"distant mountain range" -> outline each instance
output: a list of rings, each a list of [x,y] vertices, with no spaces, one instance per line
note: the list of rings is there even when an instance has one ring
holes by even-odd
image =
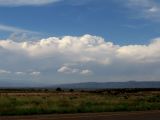
[[[127,82],[106,82],[102,83],[94,82],[80,83],[68,84],[64,84],[52,86],[55,88],[55,87],[59,87],[65,89],[71,89],[69,88],[76,89],[100,89],[115,88],[160,88],[160,81],[148,82],[144,81],[138,82],[134,81],[131,81]]]
[[[99,89],[116,88],[160,88],[160,81],[136,81],[120,82],[102,82],[104,83],[97,82],[93,82],[79,83],[65,84],[53,85],[55,84],[51,85],[45,85],[41,83],[42,84],[38,83],[28,83],[28,84],[21,82],[17,82],[5,80],[1,81],[0,82],[0,88],[52,88],[54,89],[59,87],[65,89],[72,89],[70,88],[75,89]]]

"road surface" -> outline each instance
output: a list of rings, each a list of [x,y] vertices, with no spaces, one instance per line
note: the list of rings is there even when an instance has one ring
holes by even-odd
[[[25,116],[2,116],[1,115],[0,120],[160,120],[160,111],[149,111],[145,112],[124,112],[102,113],[92,113],[76,114],[67,114],[51,115],[41,115]]]

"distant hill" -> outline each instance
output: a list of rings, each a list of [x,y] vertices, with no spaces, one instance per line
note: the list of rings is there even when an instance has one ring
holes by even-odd
[[[131,81],[127,82],[106,82],[102,83],[94,82],[81,83],[69,84],[56,85],[52,87],[60,87],[64,89],[71,89],[69,88],[78,89],[99,89],[114,88],[160,88],[160,81],[148,82],[144,81],[138,82],[134,81]]]

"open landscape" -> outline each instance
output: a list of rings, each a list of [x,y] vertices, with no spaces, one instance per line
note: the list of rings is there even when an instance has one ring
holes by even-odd
[[[86,113],[109,112],[132,111],[141,111],[156,110],[160,110],[160,89],[113,89],[95,90],[89,91],[81,90],[72,90],[74,89],[67,90],[63,90],[60,88],[55,89],[57,90],[47,89],[4,89],[0,90],[0,114],[1,116],[8,115],[25,115],[48,114],[57,114]]]
[[[0,0],[0,120],[90,120],[160,120],[160,0]]]

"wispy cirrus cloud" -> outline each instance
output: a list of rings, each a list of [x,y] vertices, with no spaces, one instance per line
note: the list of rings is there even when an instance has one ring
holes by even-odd
[[[40,6],[49,4],[54,3],[62,0],[0,0],[0,6],[7,6],[11,7],[26,6]]]
[[[9,33],[9,36],[5,36],[9,39],[10,39],[18,41],[22,41],[26,39],[30,40],[34,40],[39,39],[42,34],[43,33],[33,31],[31,30],[24,29],[17,27],[8,25],[0,24],[0,31],[4,32]]]
[[[126,7],[127,7],[132,10],[136,11],[136,14],[135,14],[131,17],[142,18],[148,19],[154,21],[158,21],[159,23],[160,19],[160,13],[159,15],[160,11],[160,2],[159,2],[155,0],[122,0]]]
[[[16,27],[8,25],[0,24],[0,31],[10,32],[15,33],[29,33],[38,34],[38,32],[31,31],[29,30],[23,29]]]

